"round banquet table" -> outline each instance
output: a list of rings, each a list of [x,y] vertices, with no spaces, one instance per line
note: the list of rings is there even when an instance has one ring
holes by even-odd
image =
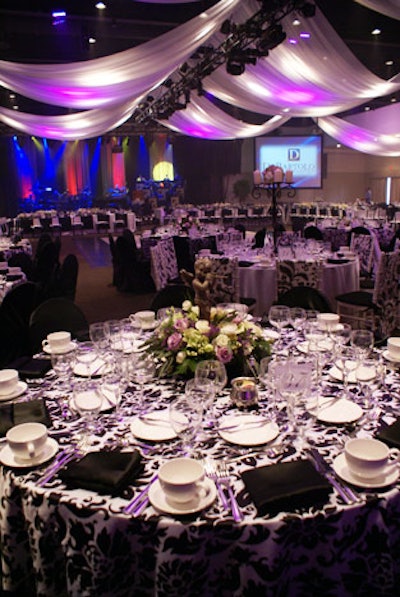
[[[124,420],[116,425],[112,412],[103,412],[98,418],[103,430],[97,434],[95,449],[103,450],[115,446],[116,433],[128,441],[127,450],[138,449],[143,452],[144,472],[116,498],[81,489],[68,489],[57,477],[42,489],[37,482],[44,467],[22,469],[0,466],[1,583],[3,589],[18,592],[25,585],[36,595],[109,596],[173,596],[181,595],[234,596],[253,595],[312,596],[397,595],[400,578],[400,482],[381,489],[355,489],[360,499],[359,503],[346,505],[333,488],[324,504],[259,516],[240,476],[244,470],[291,461],[301,457],[290,442],[279,456],[269,456],[264,446],[241,447],[224,441],[214,429],[204,429],[197,445],[205,456],[227,459],[236,495],[245,519],[237,524],[217,499],[205,510],[182,516],[161,513],[150,504],[137,518],[122,513],[128,499],[137,494],[157,471],[162,462],[177,455],[178,440],[156,442],[147,449],[127,430],[137,411],[138,393],[133,385],[125,390],[122,405]],[[368,435],[379,425],[392,423],[399,413],[399,371],[389,366],[384,388],[376,386],[374,390],[381,409],[380,418],[372,428],[314,423],[312,436],[318,449],[330,462],[340,451],[349,434]],[[70,443],[81,421],[63,419],[52,386],[52,374],[44,379],[28,382],[28,391],[17,400],[24,401],[40,397],[46,402],[52,420],[51,435],[61,447]],[[145,385],[146,404],[155,409],[167,407],[172,397],[182,390],[182,386],[167,380],[159,380]],[[226,389],[216,402],[217,415],[236,412]],[[322,389],[340,393],[340,385],[324,369]],[[293,342],[293,332],[288,331],[283,341]],[[351,386],[355,396],[358,388]]]
[[[256,306],[254,310],[254,315],[261,316],[269,311],[272,304],[277,301],[278,296],[277,289],[277,272],[275,266],[263,266],[258,263],[249,267],[239,267],[239,279],[240,297],[251,297],[256,299]],[[357,258],[344,263],[330,263],[326,262],[323,264],[321,280],[319,289],[327,297],[334,310],[336,305],[335,297],[344,293],[359,290],[359,262]]]

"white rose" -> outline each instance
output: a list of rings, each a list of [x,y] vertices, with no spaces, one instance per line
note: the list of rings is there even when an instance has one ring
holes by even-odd
[[[192,308],[192,312],[198,317],[200,315],[200,311],[199,306],[193,306]]]
[[[182,310],[187,312],[191,310],[192,308],[192,302],[189,300],[185,300],[182,305]]]
[[[220,330],[221,334],[233,335],[237,334],[239,330],[237,325],[233,323],[227,323],[227,324],[222,325]]]
[[[210,328],[209,322],[206,320],[199,320],[195,323],[195,327],[200,333],[205,334],[206,334],[209,332]]]
[[[177,364],[182,364],[186,358],[186,352],[184,351],[179,351],[176,355],[176,360]]]
[[[229,337],[226,335],[222,333],[221,333],[214,339],[215,345],[216,345],[221,347],[230,345],[229,344]]]

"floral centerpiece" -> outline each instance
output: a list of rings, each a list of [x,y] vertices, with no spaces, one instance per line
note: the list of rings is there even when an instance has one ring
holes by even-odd
[[[193,375],[199,362],[208,359],[217,359],[227,366],[228,377],[249,374],[256,374],[257,364],[264,356],[268,356],[271,352],[271,341],[264,338],[260,327],[243,315],[233,310],[219,307],[211,307],[209,320],[200,319],[198,306],[193,305],[190,301],[185,301],[180,309],[170,308],[154,333],[145,343],[147,350],[155,357],[159,376],[164,377],[189,377]]]

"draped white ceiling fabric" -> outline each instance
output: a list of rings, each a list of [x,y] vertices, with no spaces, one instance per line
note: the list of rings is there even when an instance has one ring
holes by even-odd
[[[355,0],[357,3],[377,12],[384,14],[392,18],[400,20],[400,0]]]
[[[315,17],[302,20],[300,27],[294,25],[289,15],[282,23],[287,34],[286,41],[271,51],[267,57],[259,59],[256,65],[246,65],[245,73],[240,76],[231,76],[222,66],[203,80],[203,87],[208,93],[225,102],[265,116],[266,120],[262,125],[248,124],[234,118],[216,106],[205,97],[192,97],[185,111],[177,111],[167,120],[161,121],[164,126],[186,135],[215,139],[226,139],[252,137],[270,132],[294,116],[316,118],[321,129],[344,144],[360,151],[382,155],[400,155],[399,138],[377,129],[373,123],[377,110],[368,114],[368,124],[358,126],[334,115],[363,104],[371,99],[395,93],[400,89],[400,74],[388,81],[376,76],[361,64],[317,8]],[[206,43],[217,47],[225,37],[219,32],[222,21],[228,18],[240,24],[260,9],[258,0],[221,0],[216,5],[170,32],[134,48],[104,58],[62,65],[35,65],[0,61],[0,85],[31,99],[71,109],[74,113],[61,116],[40,116],[0,108],[0,120],[20,132],[54,139],[71,140],[95,137],[114,129],[130,118],[137,105],[150,93],[158,97],[162,94],[161,83],[175,72],[183,62],[188,61],[196,48]],[[381,12],[390,5],[391,12],[395,12],[400,0],[358,0]],[[311,34],[307,40],[299,35],[306,30]]]

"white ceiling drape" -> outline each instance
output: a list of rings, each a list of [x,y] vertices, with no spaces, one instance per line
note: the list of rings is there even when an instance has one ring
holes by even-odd
[[[392,18],[400,20],[400,0],[355,0],[357,3],[377,12],[384,14]]]
[[[398,138],[372,126],[373,114],[368,114],[368,125],[359,125],[337,118],[336,114],[365,103],[370,99],[397,92],[400,88],[400,74],[388,81],[376,76],[360,63],[337,34],[318,8],[315,17],[302,20],[300,28],[293,25],[291,16],[282,21],[288,39],[254,65],[246,65],[246,73],[237,77],[228,74],[223,66],[203,80],[203,87],[209,93],[229,104],[264,115],[267,121],[261,125],[247,124],[228,115],[205,97],[193,96],[185,111],[175,112],[163,125],[187,135],[216,139],[244,138],[268,133],[292,117],[310,117],[316,119],[323,130],[344,144],[358,150],[383,155],[400,155]],[[72,109],[74,113],[61,116],[40,116],[0,108],[0,120],[20,132],[48,138],[71,140],[94,137],[114,129],[127,120],[139,103],[150,93],[156,97],[162,95],[162,83],[168,76],[177,77],[174,73],[184,61],[189,61],[196,48],[206,43],[218,46],[225,37],[218,31],[224,19],[229,18],[238,23],[244,22],[260,8],[258,0],[222,0],[210,9],[158,38],[127,51],[99,59],[62,65],[29,65],[0,61],[0,85],[27,97],[47,103]],[[374,4],[375,11],[388,3],[377,0],[363,0]],[[299,36],[305,29],[311,34],[308,40]]]

